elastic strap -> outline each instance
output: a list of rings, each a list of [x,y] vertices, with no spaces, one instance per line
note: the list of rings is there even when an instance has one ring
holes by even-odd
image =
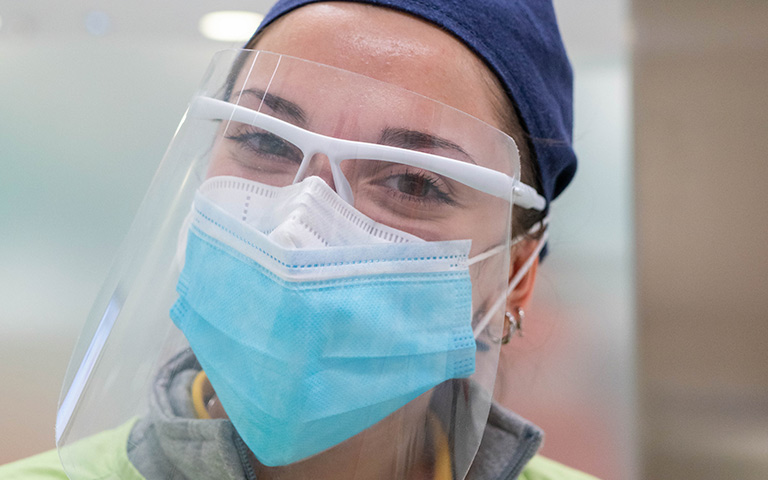
[[[211,419],[206,407],[205,401],[206,393],[212,390],[206,374],[202,369],[194,379],[191,388],[191,399],[198,419]]]
[[[512,278],[509,283],[505,294],[496,300],[496,301],[473,330],[475,338],[478,338],[479,334],[485,329],[497,312],[506,301],[507,297],[511,294],[525,275],[530,269],[533,264],[546,244],[549,234],[549,230],[548,226],[549,220],[548,216],[541,222],[544,226],[544,230],[535,249],[525,262]],[[537,225],[526,234],[532,233],[540,227]],[[522,235],[514,239],[514,243],[519,242],[523,237]]]

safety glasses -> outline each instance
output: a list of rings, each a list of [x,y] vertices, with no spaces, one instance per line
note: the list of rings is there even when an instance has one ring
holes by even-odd
[[[214,98],[199,96],[190,104],[189,115],[193,118],[241,123],[257,128],[259,132],[252,132],[248,140],[251,168],[272,176],[279,175],[290,179],[286,184],[295,183],[304,177],[312,157],[320,153],[327,157],[337,192],[347,203],[354,205],[355,187],[349,182],[361,176],[361,172],[382,172],[393,164],[410,167],[453,180],[480,192],[510,201],[521,208],[543,210],[546,205],[545,199],[532,188],[503,173],[475,164],[428,153],[391,146],[336,138],[310,131],[264,113]],[[402,180],[397,180],[398,188],[423,189],[421,184],[414,185],[412,180],[405,179],[405,186]],[[356,168],[343,168],[345,161]],[[367,165],[362,169],[359,162],[363,162]]]

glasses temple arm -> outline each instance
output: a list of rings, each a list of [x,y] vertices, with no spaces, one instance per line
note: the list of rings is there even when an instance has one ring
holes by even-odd
[[[538,211],[543,211],[546,207],[546,200],[533,188],[528,185],[520,183],[513,188],[513,203],[525,209],[534,209]]]

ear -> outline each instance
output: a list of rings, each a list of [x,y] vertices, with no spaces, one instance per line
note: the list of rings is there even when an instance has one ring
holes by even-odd
[[[519,307],[525,310],[530,302],[532,296],[539,260],[538,255],[533,261],[530,268],[507,298],[506,307],[509,312],[514,311],[515,307]],[[513,277],[522,268],[526,262],[534,253],[539,243],[535,240],[526,240],[511,246],[510,259],[510,269],[508,281],[511,283]]]

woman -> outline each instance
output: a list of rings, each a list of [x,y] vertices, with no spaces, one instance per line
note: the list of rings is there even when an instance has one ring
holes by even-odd
[[[576,162],[570,147],[570,71],[549,4],[503,0],[479,2],[413,1],[310,2],[278,1],[246,49],[218,55],[188,111],[140,211],[120,263],[105,287],[85,342],[74,355],[57,418],[57,443],[64,472],[71,478],[271,478],[432,479],[587,478],[535,455],[543,436],[536,427],[491,403],[500,350],[520,323],[533,289],[538,257],[545,244],[547,205],[572,178]],[[62,476],[49,453],[0,470],[27,479],[35,472]]]

